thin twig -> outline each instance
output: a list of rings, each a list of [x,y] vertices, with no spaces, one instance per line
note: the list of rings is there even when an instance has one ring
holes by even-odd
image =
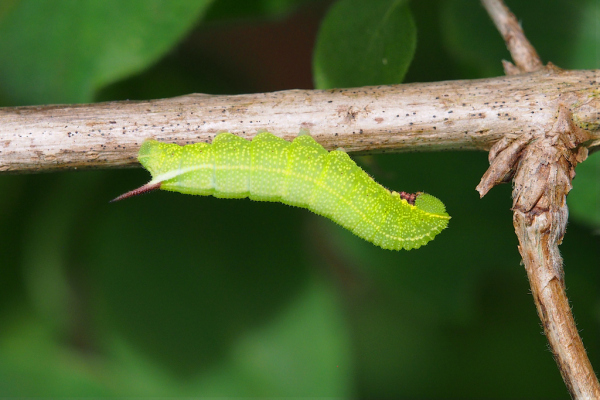
[[[588,143],[592,140],[591,132],[575,125],[570,101],[555,104],[555,115],[551,126],[524,134],[513,140],[508,136],[497,142],[490,152],[490,166],[477,189],[483,197],[494,185],[513,179],[513,222],[519,241],[519,248],[528,276],[535,304],[556,362],[569,392],[574,399],[600,399],[600,385],[589,360],[577,329],[565,291],[563,263],[558,248],[564,236],[568,217],[566,197],[570,190],[575,167],[588,156]],[[500,0],[481,0],[485,6],[505,40],[519,71],[535,71],[542,68],[540,60],[532,46],[525,37],[514,16]],[[515,74],[512,64],[505,63],[507,74]],[[548,67],[547,71],[558,70],[553,67]]]
[[[508,62],[504,62],[505,72],[509,75],[526,72],[533,72],[543,68],[543,64],[535,49],[527,39],[516,17],[506,6],[502,0],[482,0],[482,3],[504,39],[516,67]]]
[[[120,167],[137,165],[136,156],[143,139],[150,138],[182,144],[201,141],[210,142],[217,132],[228,131],[250,139],[262,128],[289,140],[293,139],[301,129],[307,129],[327,150],[342,147],[349,152],[363,153],[444,150],[488,150],[499,140],[543,131],[554,118],[559,101],[568,101],[579,124],[597,135],[591,146],[600,144],[600,102],[595,81],[600,71],[573,71],[543,70],[536,73],[489,79],[373,87],[325,91],[291,91],[233,96],[190,95],[177,98],[139,102],[117,102],[76,105],[0,108],[0,172],[32,172],[64,169]]]

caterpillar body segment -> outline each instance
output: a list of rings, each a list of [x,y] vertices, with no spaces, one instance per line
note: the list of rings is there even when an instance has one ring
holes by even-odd
[[[216,136],[211,144],[199,143],[182,146],[150,140],[143,143],[138,156],[139,162],[152,174],[152,179],[147,185],[118,197],[117,200],[158,188],[165,190],[198,195],[211,195],[222,198],[248,198],[259,201],[278,201],[289,205],[306,208],[318,214],[331,219],[354,233],[358,236],[383,248],[395,250],[418,248],[431,240],[447,226],[450,218],[440,200],[426,193],[408,194],[390,191],[377,183],[343,151],[328,152],[309,135],[300,135],[292,143],[267,132],[262,132],[249,141],[229,133],[222,133]]]

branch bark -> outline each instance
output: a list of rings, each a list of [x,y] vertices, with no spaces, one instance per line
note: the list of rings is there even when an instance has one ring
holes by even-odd
[[[517,139],[493,160],[490,170],[499,171],[496,176],[514,174],[513,207],[513,222],[519,241],[519,249],[528,275],[535,304],[556,362],[572,397],[576,399],[600,399],[600,387],[578,332],[565,291],[564,272],[558,246],[562,241],[565,232],[568,216],[566,197],[570,190],[575,166],[587,157],[588,149],[581,145],[589,140],[589,133],[574,125],[571,114],[567,107],[561,106],[554,124],[550,130],[542,134]],[[478,189],[483,194],[492,176],[486,173]]]
[[[201,141],[209,142],[218,132],[229,131],[247,138],[254,136],[259,129],[266,129],[289,140],[296,136],[301,128],[306,128],[323,145],[330,150],[341,147],[350,152],[362,153],[441,150],[488,150],[501,139],[545,131],[555,118],[558,101],[568,104],[578,125],[589,130],[592,135],[590,146],[600,146],[600,98],[598,94],[599,70],[570,71],[548,68],[535,73],[488,79],[327,90],[299,90],[232,96],[216,96],[197,94],[168,99],[134,102],[130,101],[75,105],[32,106],[0,109],[0,172],[34,172],[67,169],[137,166],[136,155],[142,140],[152,138],[182,144]]]
[[[483,197],[494,185],[513,179],[513,222],[519,241],[519,248],[527,273],[536,307],[556,362],[571,397],[575,399],[600,399],[600,385],[589,360],[578,332],[566,294],[562,260],[558,248],[565,233],[568,217],[566,198],[572,187],[571,182],[575,175],[575,166],[587,158],[589,145],[592,139],[591,133],[576,125],[570,103],[558,102],[556,116],[545,129],[526,133],[513,140],[507,136],[495,144],[489,154],[490,166],[477,189]],[[544,70],[540,58],[525,36],[516,18],[500,0],[481,0],[502,35],[517,66],[504,60],[504,68],[507,75]],[[599,86],[598,80],[594,80],[594,85]],[[545,69],[556,68],[550,65]]]
[[[543,68],[542,62],[535,49],[527,39],[516,17],[501,0],[482,0],[482,3],[505,41],[515,65],[507,61],[503,61],[504,68],[507,75],[519,74],[525,72],[533,72]]]

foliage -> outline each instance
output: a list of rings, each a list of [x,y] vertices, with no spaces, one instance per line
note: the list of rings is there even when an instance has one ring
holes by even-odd
[[[520,261],[511,222],[509,185],[496,188],[481,201],[474,189],[488,164],[484,153],[438,153],[361,157],[358,162],[389,189],[411,191],[424,190],[440,196],[453,218],[446,233],[419,251],[398,253],[381,250],[325,220],[286,205],[158,193],[114,204],[107,201],[148,178],[143,170],[95,171],[0,177],[0,397],[35,396],[302,396],[444,398],[568,398],[539,326]],[[262,74],[288,82],[278,89],[299,87],[298,78],[311,71],[304,47],[312,47],[318,21],[325,21],[312,59],[316,85],[325,87],[472,78],[502,74],[499,59],[509,55],[478,2],[462,0],[425,0],[408,3],[397,0],[338,0],[329,10],[323,2],[294,0],[233,0],[134,0],[125,2],[90,0],[13,0],[0,3],[0,100],[2,106],[172,96],[191,92],[226,93],[266,90],[255,77]],[[593,364],[600,365],[600,278],[598,270],[600,214],[599,184],[600,156],[594,155],[579,167],[571,197],[573,217],[561,249],[574,313]],[[565,68],[599,68],[600,61],[597,0],[508,1],[543,59]],[[233,36],[230,32],[252,50],[229,52]],[[265,52],[274,38],[285,41],[284,51]],[[348,28],[351,22],[362,24],[365,33]]]
[[[367,2],[360,0],[345,0],[335,3],[322,23],[314,53],[313,70],[316,87],[323,89],[399,83],[403,80],[414,54],[416,43],[416,28],[406,0],[376,0]]]

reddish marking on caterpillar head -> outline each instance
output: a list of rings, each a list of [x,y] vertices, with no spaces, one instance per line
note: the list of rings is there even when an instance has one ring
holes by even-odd
[[[151,184],[147,184],[142,186],[138,188],[123,194],[110,201],[111,203],[114,202],[118,201],[131,197],[147,193],[161,188],[162,182],[157,182],[159,183]]]
[[[399,192],[399,196],[403,199],[407,201],[409,204],[414,205],[416,200],[417,194],[418,193],[409,193],[402,191],[403,192]]]

